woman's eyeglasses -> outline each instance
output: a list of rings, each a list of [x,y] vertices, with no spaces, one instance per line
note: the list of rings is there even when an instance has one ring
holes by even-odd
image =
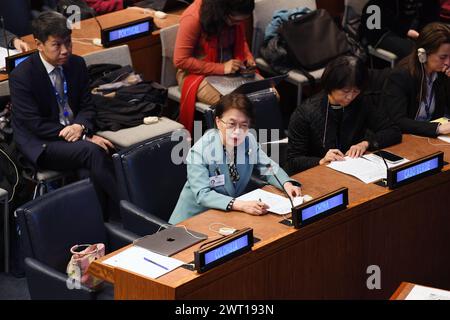
[[[221,122],[225,124],[226,129],[233,130],[233,131],[239,128],[245,131],[249,130],[249,125],[248,123],[244,123],[240,124],[235,122],[226,122],[221,119],[219,119]]]

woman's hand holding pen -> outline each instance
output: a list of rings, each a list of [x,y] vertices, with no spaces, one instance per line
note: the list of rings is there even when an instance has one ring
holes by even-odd
[[[237,200],[233,203],[232,210],[245,212],[251,215],[255,215],[257,216],[267,214],[269,206],[264,203],[261,201],[247,201]]]

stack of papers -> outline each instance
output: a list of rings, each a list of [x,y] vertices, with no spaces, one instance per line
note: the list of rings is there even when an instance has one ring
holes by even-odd
[[[155,279],[175,269],[184,264],[182,261],[158,254],[137,246],[133,246],[102,262],[105,263],[104,264],[130,271],[146,277]]]
[[[441,290],[417,285],[414,286],[414,287],[405,299],[406,300],[450,300],[450,291]]]
[[[387,171],[386,166],[381,158],[377,156],[372,154],[368,154],[363,156],[359,158],[355,158],[345,157],[345,161],[334,161],[330,163],[327,167],[346,174],[354,176],[362,181],[367,184],[375,182],[387,178]],[[405,159],[400,162],[393,164],[386,160],[386,162],[389,168],[395,167],[403,164],[409,162],[409,159]]]
[[[260,189],[255,189],[257,190],[252,191],[237,198],[238,200],[247,201],[260,201],[268,205],[269,207],[268,211],[279,215],[283,215],[291,213],[291,204],[289,200],[285,197]],[[303,197],[297,197],[293,199],[294,206],[302,205],[303,201]]]

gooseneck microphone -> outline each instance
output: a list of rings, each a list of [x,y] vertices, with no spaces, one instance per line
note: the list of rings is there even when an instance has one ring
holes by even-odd
[[[266,164],[266,168],[270,170],[272,174],[280,186],[282,190],[289,200],[291,204],[292,211],[294,210],[294,206],[295,207],[291,198],[284,187],[279,179],[275,173],[271,164]]]
[[[97,15],[95,11],[96,10],[93,10],[88,12],[94,19],[100,30],[100,35],[102,34],[103,28],[98,19],[97,20]],[[98,46],[102,46],[102,43],[101,38],[94,38],[92,41],[93,44]],[[67,15],[68,14],[67,9],[68,11],[69,5],[63,5],[62,7],[63,13],[64,11]]]
[[[386,168],[386,172],[388,172],[389,168],[387,163],[384,157],[382,152],[381,151],[380,153],[381,149],[378,142],[376,141],[372,143],[376,151],[374,151],[374,155],[375,154],[382,158],[382,159],[384,163]],[[386,187],[387,185],[387,179],[382,179],[381,181],[383,182]]]
[[[385,165],[387,170],[389,169],[389,168],[385,159],[381,151],[381,149],[378,142],[376,141],[372,143],[374,144],[373,145],[376,151],[374,153],[382,158],[383,161]]]

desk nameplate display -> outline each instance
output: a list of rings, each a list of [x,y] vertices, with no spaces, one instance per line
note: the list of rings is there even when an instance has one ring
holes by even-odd
[[[293,209],[292,218],[293,223],[295,228],[300,228],[304,226],[319,220],[325,217],[345,209],[348,205],[348,188],[340,188],[340,189],[310,201],[298,206]]]
[[[437,173],[441,171],[444,165],[444,153],[440,151],[425,157],[407,163],[398,167],[392,168],[387,171],[387,184],[390,189],[394,189]]]
[[[13,55],[10,56],[5,58],[5,61],[6,71],[8,74],[12,72],[12,70],[16,67],[22,62],[29,58],[30,54],[31,55],[38,51],[36,50],[33,50]]]
[[[194,258],[195,268],[199,274],[200,273],[204,272],[221,264],[247,252],[250,251],[254,243],[253,229],[249,228],[245,228],[210,244],[202,248],[194,253]]]
[[[102,44],[105,48],[128,41],[134,39],[150,35],[153,29],[153,22],[152,18],[146,18],[116,26],[110,28],[106,28],[101,30],[101,38]]]

